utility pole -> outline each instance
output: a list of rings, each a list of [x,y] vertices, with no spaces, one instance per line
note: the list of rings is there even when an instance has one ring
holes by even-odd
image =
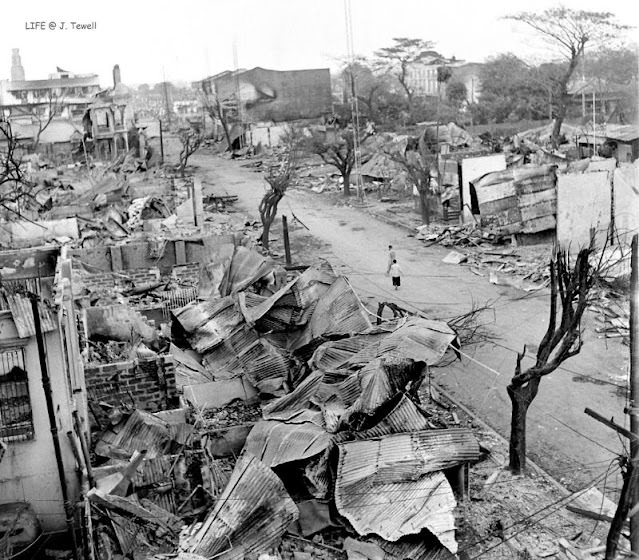
[[[171,125],[171,111],[169,103],[168,89],[168,85],[166,79],[166,74],[163,66],[163,87],[165,102],[165,108],[167,115],[167,121],[169,129]]]
[[[630,309],[630,399],[629,407],[630,429],[634,437],[630,439],[630,461],[634,478],[639,474],[639,350],[639,260],[638,253],[639,235],[635,234],[632,239],[631,252]],[[634,513],[630,518],[631,549],[635,554],[639,553],[639,512],[634,511],[637,503],[637,483],[631,485],[630,507]]]
[[[631,252],[630,309],[630,373],[629,378],[630,394],[629,407],[624,411],[630,415],[630,430],[626,429],[601,415],[587,408],[584,412],[628,439],[630,444],[630,457],[621,456],[620,461],[622,469],[623,483],[616,511],[610,526],[606,544],[605,560],[613,560],[617,559],[618,544],[626,519],[630,516],[630,538],[631,550],[635,557],[639,556],[639,507],[637,498],[639,494],[637,480],[639,476],[639,405],[639,347],[639,235],[635,234],[632,240]]]

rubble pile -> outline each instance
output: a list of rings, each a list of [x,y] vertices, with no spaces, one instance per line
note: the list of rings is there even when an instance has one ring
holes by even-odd
[[[292,277],[270,259],[241,246],[228,258],[204,266],[198,299],[172,311],[170,352],[176,364],[176,385],[183,408],[155,413],[118,406],[109,411],[109,425],[101,431],[93,449],[102,464],[94,469],[96,485],[87,496],[104,547],[114,554],[182,554],[184,558],[256,558],[263,553],[293,560],[326,560],[377,550],[384,558],[402,558],[409,549],[416,559],[453,558],[457,551],[454,514],[458,499],[465,491],[456,474],[480,458],[479,445],[470,428],[451,427],[419,404],[418,391],[429,367],[439,362],[457,337],[446,324],[417,317],[399,318],[376,325],[345,277],[336,275],[326,262]],[[143,520],[151,515],[156,521],[140,529]]]

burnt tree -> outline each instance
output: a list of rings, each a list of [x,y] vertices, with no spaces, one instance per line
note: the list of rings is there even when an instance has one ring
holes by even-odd
[[[267,251],[269,248],[269,239],[270,229],[277,213],[278,206],[295,175],[298,155],[298,150],[300,141],[298,132],[294,130],[290,130],[286,135],[284,139],[284,143],[286,147],[286,154],[284,159],[280,166],[270,167],[265,179],[269,186],[260,203],[258,208],[263,228],[260,240],[263,246]]]
[[[184,177],[187,164],[190,156],[194,154],[201,145],[204,138],[202,132],[190,126],[180,127],[176,132],[181,145],[181,149],[179,153],[179,163],[178,167],[181,177]]]
[[[350,178],[355,162],[355,140],[353,130],[348,129],[342,132],[336,132],[335,138],[331,140],[327,140],[323,134],[315,133],[310,139],[308,146],[309,151],[320,156],[324,162],[337,168],[343,180],[343,195],[348,198],[351,194],[350,187]],[[360,147],[369,137],[371,133],[366,133],[359,141]]]
[[[0,119],[0,207],[17,217],[21,217],[25,206],[40,206],[35,197],[35,184],[28,178],[22,158],[22,150],[9,122],[4,120]]]
[[[429,225],[431,216],[430,197],[433,193],[431,181],[432,173],[437,167],[437,159],[436,154],[431,152],[428,148],[421,147],[415,150],[407,150],[400,152],[387,151],[386,154],[404,170],[411,184],[414,185],[418,192],[420,201],[420,213],[423,224]]]
[[[590,294],[598,275],[598,269],[590,265],[589,260],[593,250],[592,245],[588,248],[580,250],[573,266],[571,266],[569,253],[558,249],[550,263],[550,313],[548,327],[539,347],[534,365],[522,372],[522,360],[525,354],[526,348],[518,354],[515,372],[507,389],[512,404],[511,417],[511,429],[509,447],[509,469],[517,475],[526,467],[526,422],[528,409],[536,396],[542,378],[556,370],[564,361],[578,354],[582,346],[580,323],[584,312],[590,301]]]

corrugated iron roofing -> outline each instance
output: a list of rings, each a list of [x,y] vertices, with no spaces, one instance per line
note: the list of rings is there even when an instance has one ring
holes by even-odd
[[[372,537],[373,541],[386,553],[385,560],[457,560],[457,556],[453,555],[449,550],[436,543],[429,542],[428,535],[420,534],[404,537],[395,542],[389,542],[377,537]]]
[[[455,554],[458,547],[454,537],[454,521],[453,510],[456,504],[452,491],[443,473],[437,471],[479,458],[479,446],[470,430],[462,429],[448,430],[433,430],[391,435],[379,439],[365,440],[338,444],[339,458],[335,494],[335,502],[339,512],[349,520],[357,532],[362,535],[374,533],[389,541],[396,541],[405,535],[414,534],[426,528],[436,536],[442,544]]]
[[[168,423],[145,411],[135,410],[126,421],[124,425],[116,433],[107,429],[102,435],[96,447],[96,453],[101,456],[128,459],[134,451],[147,451],[146,458],[152,459],[165,454],[168,450],[171,442],[170,428]]]
[[[424,362],[428,365],[434,365],[440,361],[449,346],[456,337],[456,333],[444,322],[425,319],[418,317],[408,319],[392,333],[380,340],[377,356],[382,357],[399,357]]]
[[[222,308],[205,323],[201,325],[193,332],[188,337],[191,347],[199,353],[205,353],[215,347],[224,342],[226,339],[244,320],[237,304],[233,303]]]
[[[244,371],[251,382],[261,393],[276,396],[280,396],[285,394],[284,382],[286,381],[288,374],[288,361],[275,347],[265,340],[260,339],[240,353],[238,356],[239,367]]]
[[[258,335],[255,330],[244,324],[242,324],[227,336],[223,343],[208,351],[203,357],[203,363],[207,369],[207,372],[216,377],[220,376],[220,371],[229,370],[234,370],[237,364],[237,356],[243,349],[252,346],[258,339]]]
[[[264,419],[269,419],[271,415],[285,411],[292,411],[291,414],[302,409],[307,407],[311,401],[311,397],[315,394],[323,379],[323,373],[318,371],[308,376],[302,383],[291,392],[267,404],[262,407],[263,415]]]
[[[359,373],[362,391],[357,399],[349,409],[350,414],[359,413],[366,415],[372,415],[383,405],[405,389],[409,382],[418,378],[424,366],[411,359],[385,358],[378,358],[365,366]]]
[[[429,428],[428,420],[425,412],[420,408],[408,397],[403,393],[398,402],[384,418],[380,422],[370,429],[352,433],[358,438],[366,439],[399,433],[426,430]]]
[[[333,334],[351,334],[360,333],[372,327],[369,314],[362,304],[345,277],[339,277],[319,299],[305,329],[297,340],[292,344],[292,349],[298,349],[319,338],[324,335]]]
[[[232,295],[244,290],[256,282],[274,271],[276,265],[272,259],[265,257],[256,251],[247,248],[242,246],[236,246],[233,253],[230,263],[226,270],[219,287],[220,295],[225,296]]]
[[[394,330],[382,330],[376,329],[371,332],[325,343],[318,347],[309,362],[312,367],[329,371],[344,369],[355,369],[368,363],[376,357],[387,356],[408,358],[434,365],[442,358],[448,346],[456,337],[454,331],[444,322],[425,319],[420,317],[411,317],[397,324]]]
[[[197,533],[181,546],[189,552],[209,558],[215,556],[217,560],[242,560],[246,557],[254,557],[274,546],[290,524],[298,518],[298,509],[287,493],[280,479],[263,463],[253,456],[242,453],[237,463],[227,486]]]
[[[26,338],[35,336],[35,326],[31,300],[19,294],[12,294],[5,292],[4,295],[20,338]],[[40,317],[42,332],[50,332],[57,329],[57,321],[56,317],[47,304],[42,302],[38,302],[38,308]]]
[[[264,420],[255,424],[248,436],[244,447],[244,451],[254,455],[264,463],[271,468],[283,464],[310,458],[326,450],[330,443],[330,435],[321,427],[314,423],[309,422],[297,423],[289,423],[272,420]]]
[[[194,301],[181,308],[173,310],[173,314],[186,333],[193,333],[200,327],[207,323],[228,307],[234,306],[236,302],[235,298],[229,297],[220,298],[202,302]]]
[[[370,334],[363,334],[324,343],[316,349],[309,363],[312,368],[321,369],[327,371],[331,371],[350,366],[363,365],[375,357],[377,348],[376,342],[389,335],[387,332],[377,332]]]

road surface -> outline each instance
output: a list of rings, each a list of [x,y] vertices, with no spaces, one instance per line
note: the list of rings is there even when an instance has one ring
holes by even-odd
[[[328,249],[327,255],[338,271],[348,276],[360,295],[420,309],[432,318],[447,319],[467,312],[475,305],[493,302],[493,312],[484,314],[495,342],[464,347],[465,356],[451,365],[433,370],[433,379],[505,437],[509,434],[510,403],[505,389],[514,370],[517,352],[525,346],[529,349],[522,366],[530,366],[537,345],[546,330],[548,314],[548,292],[529,295],[514,288],[490,284],[487,279],[471,273],[465,266],[442,264],[442,259],[450,250],[439,246],[426,247],[401,229],[381,222],[362,209],[334,205],[326,196],[301,189],[290,189],[280,204],[280,214],[293,212]],[[583,348],[579,355],[567,361],[561,369],[543,379],[539,393],[528,413],[528,451],[534,460],[574,491],[607,469],[622,450],[622,442],[612,431],[584,414],[584,408],[589,407],[623,425],[628,421],[622,410],[626,404],[625,377],[628,367],[628,348],[614,339],[600,339],[593,331],[594,316],[588,310]],[[240,165],[248,161],[234,161],[199,153],[191,159],[213,192],[238,195],[238,207],[258,217],[257,207],[266,187],[261,175]],[[385,272],[388,244],[394,245],[404,274],[400,290],[394,291]],[[617,469],[607,482],[608,488],[619,488],[620,480]]]

